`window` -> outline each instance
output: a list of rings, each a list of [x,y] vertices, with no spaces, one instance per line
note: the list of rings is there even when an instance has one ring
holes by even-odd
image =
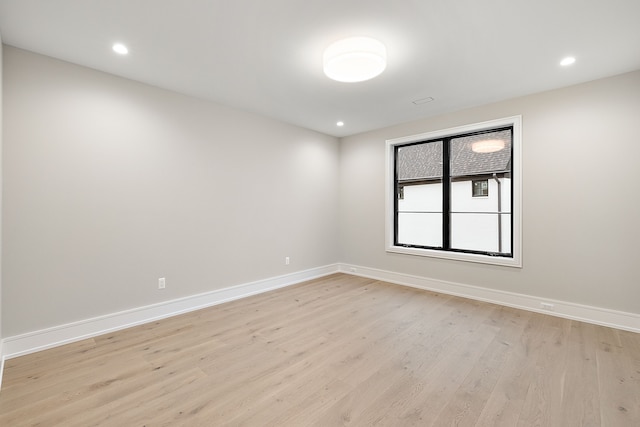
[[[387,251],[401,253],[511,266],[521,266],[520,200],[521,176],[520,170],[521,120],[519,116],[386,141],[387,143]]]
[[[475,180],[471,181],[472,185],[472,197],[485,197],[489,195],[488,190],[489,186],[488,181],[488,179],[484,179],[482,180]]]

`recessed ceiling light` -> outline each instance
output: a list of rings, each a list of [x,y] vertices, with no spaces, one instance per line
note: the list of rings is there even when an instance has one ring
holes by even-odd
[[[340,127],[344,126],[344,122],[340,121],[339,121],[335,124],[339,127]]]
[[[324,52],[323,59],[324,73],[331,79],[342,82],[358,82],[371,79],[382,73],[386,67],[386,47],[380,41],[367,37],[351,37],[336,42],[330,45]]]
[[[577,60],[573,57],[565,57],[560,63],[561,66],[565,66],[565,67],[573,64]]]
[[[428,103],[434,101],[434,98],[432,97],[426,97],[428,98],[424,98],[412,101],[414,103],[412,104],[418,105]]]
[[[478,153],[490,153],[499,151],[505,148],[505,141],[496,139],[492,140],[485,140],[477,141],[472,144],[472,151]]]
[[[124,55],[128,54],[128,49],[125,45],[120,43],[117,43],[112,46],[113,51],[119,54]]]

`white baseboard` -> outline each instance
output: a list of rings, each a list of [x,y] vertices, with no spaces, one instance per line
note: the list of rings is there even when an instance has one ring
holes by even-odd
[[[2,361],[35,352],[146,323],[261,293],[292,285],[338,272],[338,264],[334,264],[298,272],[226,288],[178,299],[106,315],[10,337],[5,338],[2,342]]]
[[[341,263],[330,265],[226,288],[178,299],[49,328],[6,338],[0,341],[0,388],[5,360],[107,333],[173,316],[295,284],[339,272],[365,277],[406,286],[458,296],[541,313],[634,332],[640,332],[640,315],[596,307],[508,292],[377,269]],[[542,302],[553,304],[554,311],[540,309]]]
[[[2,388],[2,384],[3,374],[4,368],[5,358],[3,350],[3,341],[4,340],[0,339],[0,389]]]
[[[434,279],[365,267],[341,263],[339,267],[340,272],[426,290],[468,298],[555,316],[633,332],[640,333],[640,315],[591,306],[503,291]],[[541,308],[542,303],[553,304],[553,310],[546,310]]]

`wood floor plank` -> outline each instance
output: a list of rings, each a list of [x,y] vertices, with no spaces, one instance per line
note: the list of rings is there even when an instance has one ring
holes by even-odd
[[[438,425],[475,426],[478,420],[478,414],[482,412],[488,401],[487,396],[492,395],[514,345],[516,345],[523,333],[528,315],[516,310],[504,307],[500,307],[495,309],[489,319],[485,323],[499,328],[498,332],[459,388],[455,391],[455,395],[444,408],[433,425]],[[496,425],[495,420],[491,420],[487,425]]]
[[[212,412],[207,418],[215,423],[226,422],[237,422],[236,417],[247,414],[241,408],[253,408],[284,401],[290,402],[292,395],[296,397],[300,393],[297,387],[310,386],[315,378],[321,379],[321,383],[314,388],[320,389],[328,385],[335,371],[328,366],[332,356],[344,354],[341,350],[347,342],[342,343],[337,336],[333,336],[322,349],[317,350],[295,363],[289,365],[273,375],[266,375],[252,381],[252,387],[258,392],[255,400],[244,399],[240,402],[232,401],[214,407],[209,405],[203,412]],[[366,298],[359,299],[355,306],[350,306],[350,314],[363,314],[358,309],[357,305],[367,301],[367,306],[375,305],[374,301],[380,301],[392,308],[380,316],[380,312],[376,310],[378,327],[372,329],[377,330],[383,329],[384,323],[391,324],[388,319],[398,310],[409,310],[415,291],[406,289],[401,292],[391,292],[383,287],[380,287]],[[360,329],[362,325],[357,322],[353,326],[356,331]],[[351,316],[347,321],[358,321],[359,317]],[[323,324],[325,319],[321,318],[313,321]],[[350,333],[349,339],[355,335]],[[267,341],[269,345],[275,341]],[[323,383],[328,377],[327,384]],[[286,382],[281,381],[284,376]],[[416,305],[413,309],[419,309]],[[231,413],[237,416],[228,415]],[[238,406],[239,402],[243,406]]]
[[[355,391],[328,410],[326,415],[331,424],[343,422],[348,424],[355,420],[361,420],[366,425],[389,418],[388,422],[397,423],[398,412],[407,404],[411,406],[416,401],[404,395],[406,393],[420,393],[425,384],[415,381],[439,360],[450,356],[446,348],[456,346],[455,338],[458,332],[465,332],[471,334],[475,327],[482,325],[482,319],[472,315],[472,307],[478,308],[480,304],[466,300],[455,300],[460,304],[469,305],[468,310],[460,310],[462,306],[452,307],[445,303],[441,308],[447,308],[445,316],[437,316],[437,309],[429,313],[423,313],[423,319],[428,318],[433,322],[414,321],[409,328],[404,328],[399,334],[394,334],[384,341],[386,345],[379,345],[371,349],[369,357],[352,368],[353,372],[344,379],[354,385]],[[368,398],[360,398],[362,393],[366,393]],[[382,407],[385,412],[382,416],[379,411]],[[407,387],[413,380],[414,386]],[[385,376],[387,380],[382,380],[380,376]],[[376,387],[376,383],[385,385]]]
[[[18,425],[22,419],[29,418],[34,425],[40,425],[50,423],[50,425],[62,425],[69,413],[75,407],[86,408],[86,399],[98,395],[102,395],[116,383],[122,382],[135,377],[150,369],[149,365],[139,357],[134,357],[123,362],[117,361],[105,364],[101,370],[87,371],[83,370],[67,380],[60,386],[48,386],[38,393],[38,388],[34,389],[34,396],[24,397],[19,400],[7,399],[5,404],[4,395],[0,401],[0,410],[2,414],[0,425]]]
[[[640,425],[640,376],[637,369],[637,361],[624,344],[618,331],[609,328],[597,327],[598,345],[596,352],[596,359],[598,374],[600,396],[604,396],[600,405],[600,412],[603,425],[609,426],[628,425]]]
[[[546,334],[544,327],[545,316],[533,313],[527,313],[521,316],[525,317],[526,323],[520,337],[508,342],[510,351],[500,372],[500,376],[491,394],[487,397],[485,405],[476,422],[476,426],[496,426],[511,427],[517,425],[531,382],[535,380],[536,371],[535,367],[539,353],[545,344]],[[509,320],[516,323],[521,317],[515,313]]]
[[[559,418],[562,412],[563,380],[563,372],[566,366],[567,348],[566,344],[571,321],[549,316],[544,319],[543,325],[545,338],[542,342],[542,346],[537,356],[537,361],[533,369],[534,375],[531,381],[522,411],[517,425],[523,426],[534,425],[551,425],[551,421]]]
[[[328,378],[328,384],[317,386],[314,395],[308,395],[297,389],[294,393],[284,393],[278,394],[277,402],[287,402],[295,408],[310,407],[296,415],[295,411],[268,421],[267,424],[280,425],[285,422],[290,422],[296,425],[303,422],[302,414],[307,425],[313,422],[325,422],[323,411],[330,410],[331,406],[335,404],[340,396],[337,391],[328,396],[326,391],[338,387],[345,393],[345,387],[352,388],[349,384],[359,384],[363,379],[357,379],[359,374],[361,378],[370,378],[374,372],[380,371],[378,367],[390,361],[395,357],[399,357],[403,350],[395,342],[407,335],[412,327],[417,327],[420,323],[410,321],[417,315],[427,315],[424,304],[420,302],[419,294],[412,290],[403,304],[399,301],[393,304],[394,308],[386,313],[372,324],[373,328],[357,328],[350,337],[356,337],[357,341],[340,343],[340,335],[332,336],[332,343],[338,340],[339,349],[345,349],[348,345],[348,350],[333,351],[325,357],[325,365],[326,373],[323,377]],[[400,312],[404,315],[401,322],[392,321],[401,318]],[[262,421],[266,421],[263,414]],[[363,320],[359,317],[358,322]],[[257,419],[257,415],[252,418]]]
[[[562,412],[559,418],[563,426],[572,427],[591,427],[601,425],[600,410],[600,393],[598,387],[598,377],[596,357],[596,326],[577,322],[572,322],[567,344],[567,355],[563,379],[562,402]]]
[[[404,425],[427,426],[435,425],[439,414],[446,406],[487,347],[491,343],[492,327],[479,323],[478,328],[459,332],[450,340],[446,342],[447,352],[438,354],[433,360],[426,359],[424,364],[418,366],[417,370],[405,369],[405,375],[414,380],[410,395],[411,399],[405,402],[397,398],[404,388],[405,376],[384,394],[378,397],[374,403],[369,403],[363,417],[372,425]],[[386,408],[384,403],[393,400],[396,404]],[[472,347],[478,351],[470,351],[468,346]],[[408,366],[402,363],[402,369]]]
[[[6,361],[0,401],[1,426],[290,426],[550,426],[592,426],[635,427],[640,425],[640,334],[632,333],[342,274],[337,274]]]

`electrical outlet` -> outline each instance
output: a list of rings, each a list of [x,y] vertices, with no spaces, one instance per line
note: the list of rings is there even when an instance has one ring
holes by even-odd
[[[164,278],[159,278],[158,281],[158,289],[165,289],[166,283],[166,279]]]
[[[542,309],[552,311],[554,310],[554,304],[550,303],[540,302],[542,303],[540,305]]]
[[[285,265],[289,265],[290,263],[290,257],[285,257]]]

